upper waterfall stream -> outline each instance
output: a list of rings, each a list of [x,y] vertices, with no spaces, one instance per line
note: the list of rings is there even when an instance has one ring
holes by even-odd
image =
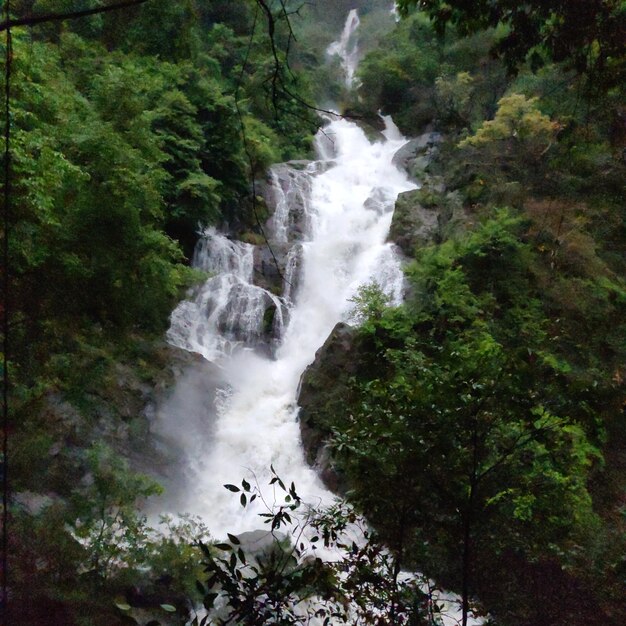
[[[356,9],[351,9],[347,18],[341,35],[339,39],[328,46],[327,51],[328,55],[338,55],[341,60],[341,65],[345,78],[345,83],[348,88],[352,86],[359,59],[359,51],[356,39],[356,33],[360,24],[360,20]]]
[[[397,195],[416,186],[392,164],[392,157],[406,141],[388,117],[383,139],[371,142],[355,123],[342,119],[332,119],[316,139],[319,160],[297,168],[282,164],[275,169],[269,179],[276,210],[268,225],[270,243],[287,243],[284,292],[281,298],[254,284],[254,249],[251,245],[229,240],[213,230],[206,231],[196,250],[195,265],[213,274],[192,299],[183,303],[174,311],[168,338],[173,344],[199,353],[219,366],[222,378],[214,398],[204,407],[205,423],[195,417],[191,426],[184,412],[173,416],[173,406],[162,415],[169,438],[182,437],[188,463],[185,496],[177,505],[201,517],[215,536],[259,528],[258,508],[241,508],[237,498],[223,488],[224,483],[238,483],[245,477],[266,485],[271,464],[286,481],[294,481],[300,494],[308,501],[331,499],[313,470],[306,464],[301,446],[296,405],[299,378],[337,322],[348,319],[357,288],[375,279],[396,303],[402,299],[403,275],[392,244],[385,243]],[[272,357],[254,350],[267,332],[268,309],[274,312],[270,336],[276,346]]]

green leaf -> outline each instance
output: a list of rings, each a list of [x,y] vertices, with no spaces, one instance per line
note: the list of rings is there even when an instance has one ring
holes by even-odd
[[[211,611],[213,607],[216,598],[217,598],[218,594],[216,593],[212,593],[208,594],[204,597],[203,602],[204,607],[207,611]]]
[[[164,610],[168,612],[173,613],[177,611],[176,607],[170,604],[161,604],[160,607]]]
[[[123,611],[129,611],[131,608],[132,607],[128,604],[123,602],[115,602],[115,606],[119,609]]]
[[[198,544],[205,556],[212,558],[212,556],[208,546],[201,541],[199,541]]]
[[[237,555],[240,561],[245,565],[247,562],[245,555],[245,554],[241,548],[239,548],[237,552]]]

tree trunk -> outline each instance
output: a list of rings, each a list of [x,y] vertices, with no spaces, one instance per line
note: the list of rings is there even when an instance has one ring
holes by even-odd
[[[469,584],[471,572],[470,561],[471,563],[471,531],[473,500],[473,485],[471,486],[468,505],[463,522],[463,544],[462,567],[462,626],[467,626],[467,622],[469,610]]]
[[[471,564],[472,554],[471,550],[472,532],[472,527],[475,503],[476,490],[478,481],[478,464],[479,450],[478,423],[477,414],[473,417],[472,440],[472,465],[471,472],[469,476],[469,492],[466,509],[463,520],[463,543],[462,566],[462,626],[467,626],[469,610],[469,598],[471,571]]]

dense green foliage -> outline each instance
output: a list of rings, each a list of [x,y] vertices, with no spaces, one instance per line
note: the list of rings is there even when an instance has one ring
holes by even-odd
[[[463,576],[469,576],[470,592],[484,599],[495,586],[515,588],[520,573],[511,563],[528,563],[537,568],[556,559],[565,568],[580,566],[581,554],[610,549],[610,545],[598,546],[599,525],[587,487],[591,472],[601,467],[599,447],[604,441],[602,419],[608,398],[619,399],[612,374],[623,358],[624,328],[596,324],[594,339],[615,346],[611,354],[605,350],[601,365],[588,350],[584,355],[570,348],[582,333],[581,327],[552,329],[552,316],[563,321],[570,316],[551,299],[552,287],[544,283],[546,267],[535,237],[526,238],[527,226],[504,211],[481,224],[473,233],[421,252],[411,271],[415,287],[414,302],[361,325],[363,348],[377,376],[360,378],[352,411],[333,424],[336,458],[355,490],[354,495],[391,545],[403,543],[412,563],[428,564],[434,574],[460,590]],[[610,305],[611,295],[623,293],[621,282],[599,279],[588,297],[579,297],[578,306],[589,308],[598,297],[603,313],[614,322],[623,317],[624,301]],[[549,606],[535,607],[519,595],[500,596],[489,608],[505,622],[530,619],[526,611],[550,611]]]
[[[167,382],[170,356],[161,339],[171,311],[188,286],[201,277],[188,267],[200,226],[211,225],[254,233],[264,216],[253,203],[251,181],[274,162],[307,154],[317,123],[311,111],[281,93],[272,94],[267,83],[277,63],[285,60],[280,42],[278,60],[272,56],[266,21],[255,15],[255,3],[151,0],[143,5],[87,18],[13,29],[11,76],[11,201],[9,210],[10,419],[10,485],[16,501],[10,519],[12,623],[112,624],[120,618],[111,598],[133,582],[149,585],[165,572],[174,583],[155,592],[178,598],[195,576],[178,576],[197,555],[194,549],[177,546],[181,556],[149,531],[135,506],[158,487],[128,468],[125,457],[146,448],[147,419],[143,413],[151,388]],[[11,3],[16,16],[92,8],[101,3],[90,0],[39,0]],[[305,78],[292,72],[285,76],[295,97],[309,98]],[[286,25],[280,23],[276,37],[282,36]]]
[[[503,25],[507,28],[494,43],[492,50],[498,55],[502,56],[510,70],[516,70],[529,56],[534,70],[543,65],[547,57],[557,62],[564,61],[581,72],[586,72],[604,83],[618,84],[624,77],[625,66],[623,52],[624,38],[626,34],[626,7],[621,0],[570,0],[563,2],[556,0],[537,0],[523,3],[507,0],[496,2],[481,0],[470,2],[463,0],[400,0],[397,5],[406,16],[411,7],[417,6],[431,17],[438,32],[443,33],[449,23],[457,27],[463,35],[482,29]]]
[[[626,274],[624,56],[624,3],[610,0],[587,2],[399,2],[409,15],[394,28],[386,2],[320,2],[293,25],[299,42],[286,66],[287,23],[276,22],[276,59],[254,1],[152,0],[139,8],[14,31],[9,275],[11,404],[10,442],[12,623],[88,625],[129,623],[129,607],[150,607],[145,622],[164,612],[183,623],[190,603],[222,597],[241,623],[271,623],[288,599],[326,593],[333,601],[355,600],[367,622],[373,604],[389,624],[435,622],[410,604],[425,597],[413,587],[405,597],[397,582],[400,565],[419,569],[489,613],[502,626],[612,625],[626,622],[623,587],[626,574],[625,455]],[[167,538],[149,529],[136,504],[160,489],[153,481],[132,470],[126,458],[145,450],[147,390],[166,383],[172,354],[159,344],[170,310],[197,275],[187,266],[201,223],[257,237],[262,208],[251,201],[251,180],[273,162],[306,155],[317,121],[301,100],[314,97],[374,119],[378,110],[391,114],[407,135],[435,129],[444,135],[437,157],[424,167],[418,201],[441,214],[441,227],[429,245],[415,250],[407,271],[412,297],[393,310],[374,284],[355,297],[354,368],[320,396],[316,426],[330,444],[340,482],[388,548],[341,545],[349,564],[326,568],[297,545],[273,553],[257,579],[242,579],[248,555],[230,546],[203,549],[192,543],[206,534],[193,520],[171,523]],[[340,86],[338,62],[326,64],[326,49],[346,11],[361,8],[364,57],[356,97]],[[93,7],[97,0],[25,0],[13,3],[16,14]],[[315,520],[326,543],[337,546],[336,530],[355,516],[335,511]],[[267,518],[279,528],[300,503],[293,486]],[[353,586],[338,574],[342,566],[354,575]],[[285,624],[302,618],[285,614]]]
[[[439,119],[451,126],[465,124],[471,119],[484,119],[492,114],[495,103],[506,87],[506,72],[502,66],[487,55],[493,39],[492,31],[482,32],[467,38],[461,38],[450,34],[443,40],[436,34],[427,17],[418,12],[399,24],[387,44],[375,50],[365,57],[358,69],[358,75],[362,84],[358,92],[360,101],[353,104],[357,111],[382,109],[384,113],[393,115],[400,128],[409,135],[418,133],[434,119]]]

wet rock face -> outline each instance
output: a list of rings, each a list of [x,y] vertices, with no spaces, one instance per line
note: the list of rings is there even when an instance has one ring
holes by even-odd
[[[382,215],[388,211],[388,205],[387,196],[384,189],[378,188],[374,188],[369,197],[365,202],[364,205],[367,209],[373,211],[379,215]]]
[[[307,462],[315,468],[328,488],[335,492],[341,492],[344,488],[343,480],[334,467],[332,456],[327,444],[337,411],[349,409],[349,381],[358,371],[358,348],[355,344],[355,329],[343,323],[338,323],[322,347],[317,351],[314,362],[307,368],[302,376],[298,401],[300,408],[299,419],[302,442]]]
[[[254,254],[254,269],[253,278],[254,284],[275,294],[280,295],[283,290],[283,282],[289,249],[289,245],[279,243],[275,243],[270,245],[266,244],[255,247]]]
[[[278,296],[292,301],[295,297],[300,267],[301,249],[300,242],[307,238],[310,230],[310,201],[312,178],[332,166],[332,161],[293,160],[285,163],[274,165],[268,173],[267,178],[258,185],[258,190],[267,206],[272,208],[272,215],[264,226],[265,244],[255,245],[253,280],[254,284]]]
[[[234,283],[230,290],[229,299],[225,306],[219,310],[216,322],[216,328],[222,334],[235,341],[250,343],[261,339],[263,335],[263,326],[262,322],[265,311],[273,305],[271,297],[265,291],[243,283]]]
[[[439,233],[439,225],[440,207],[435,206],[425,207],[420,204],[421,190],[415,190],[400,194],[397,199],[388,237],[388,240],[394,242],[406,256],[413,256],[416,245],[426,245],[435,241]]]
[[[286,262],[283,276],[284,278],[284,288],[283,295],[286,300],[290,302],[295,302],[296,297],[299,287],[303,264],[303,249],[301,244],[296,244],[290,248],[286,258]]]
[[[399,247],[406,256],[413,257],[417,248],[444,240],[451,236],[454,232],[466,229],[471,220],[464,208],[462,200],[458,192],[446,189],[443,177],[436,174],[441,168],[439,158],[439,145],[443,140],[443,135],[430,131],[408,142],[393,156],[393,163],[398,167],[405,170],[413,179],[420,183],[420,188],[400,194],[396,202],[388,239]]]
[[[438,145],[443,139],[440,133],[433,132],[426,133],[408,142],[395,154],[392,161],[397,167],[406,171],[409,176],[416,180],[420,180],[424,172],[435,158],[438,152]]]
[[[392,161],[397,167],[406,171],[409,176],[421,183],[421,188],[400,194],[396,202],[388,239],[396,244],[405,255],[412,257],[417,245],[427,245],[436,241],[440,233],[440,222],[445,210],[442,202],[424,202],[426,196],[424,192],[426,187],[434,187],[437,194],[442,195],[445,189],[426,171],[438,154],[438,145],[442,140],[440,133],[425,133],[404,145],[394,156]]]
[[[300,267],[301,248],[298,243],[305,239],[310,229],[309,221],[310,217],[309,207],[312,177],[321,173],[331,166],[330,162],[298,160],[274,165],[268,173],[266,179],[258,184],[258,190],[267,206],[271,207],[272,215],[266,222],[263,231],[267,239],[264,244],[256,245],[254,251],[253,283],[277,296],[293,300]]]
[[[273,241],[285,243],[299,241],[303,239],[308,231],[308,213],[307,208],[310,196],[311,174],[320,173],[315,170],[317,166],[314,162],[298,160],[279,164],[272,167],[266,180],[261,186],[260,191],[264,200],[268,206],[274,208],[274,212],[267,224],[268,237]]]
[[[381,133],[385,130],[385,124],[383,119],[380,115],[373,113],[365,113],[362,111],[349,108],[343,112],[347,118],[351,119],[360,125],[367,125],[372,129]]]
[[[438,177],[424,176],[424,185],[419,189],[400,194],[397,199],[387,241],[395,243],[406,256],[413,257],[418,248],[443,241],[454,235],[454,233],[467,230],[471,225],[473,218],[465,209],[459,193],[455,191],[446,191],[445,187],[438,182]]]
[[[291,245],[282,243],[269,243],[264,245],[256,246],[254,252],[253,284],[269,293],[280,298],[265,297],[265,301],[260,334],[257,349],[265,345],[270,355],[275,343],[279,341],[283,330],[288,320],[289,310],[287,303],[290,290],[296,290],[289,281],[289,268],[291,256]]]

